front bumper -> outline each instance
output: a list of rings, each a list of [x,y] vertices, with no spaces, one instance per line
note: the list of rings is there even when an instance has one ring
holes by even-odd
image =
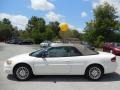
[[[8,74],[13,74],[13,69],[11,65],[8,65],[5,61],[4,66],[4,72]]]

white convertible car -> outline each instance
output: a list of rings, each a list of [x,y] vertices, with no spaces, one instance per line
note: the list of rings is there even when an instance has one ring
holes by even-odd
[[[46,49],[42,49],[34,52],[20,55],[13,57],[7,60],[4,65],[4,69],[7,74],[13,74],[16,79],[22,81],[28,80],[29,79],[34,75],[85,75],[88,79],[93,80],[98,80],[105,74],[115,72],[115,71],[117,67],[116,56],[110,53],[102,52],[98,52],[90,50],[87,48],[81,45],[63,44],[59,45],[61,44],[55,45],[54,44],[47,48]]]

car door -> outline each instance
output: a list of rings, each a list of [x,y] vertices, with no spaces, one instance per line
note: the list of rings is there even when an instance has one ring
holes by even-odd
[[[71,67],[71,69],[70,74],[73,75],[79,75],[83,74],[84,70],[85,65],[84,67],[86,61],[86,57],[82,55],[82,54],[77,48],[69,46],[70,47],[65,47],[68,48],[69,52],[68,52],[70,59],[69,64]]]
[[[37,73],[37,74],[44,75],[68,75],[70,72],[71,66],[69,64],[70,58],[69,58],[67,53],[63,47],[52,47],[48,49],[47,52],[47,56],[43,58],[36,58],[36,62],[34,66]]]

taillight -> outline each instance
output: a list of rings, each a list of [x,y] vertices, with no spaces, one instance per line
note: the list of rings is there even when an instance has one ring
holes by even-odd
[[[113,57],[111,60],[111,62],[116,62],[116,57]]]

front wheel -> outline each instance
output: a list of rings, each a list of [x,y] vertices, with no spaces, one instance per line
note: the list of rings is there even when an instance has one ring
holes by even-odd
[[[96,66],[90,66],[86,71],[85,75],[88,79],[93,80],[95,81],[100,79],[103,75],[103,70],[100,66],[94,65]]]
[[[25,81],[30,79],[32,75],[32,72],[29,66],[25,65],[17,65],[19,66],[15,67],[13,74],[17,80],[21,81]]]

